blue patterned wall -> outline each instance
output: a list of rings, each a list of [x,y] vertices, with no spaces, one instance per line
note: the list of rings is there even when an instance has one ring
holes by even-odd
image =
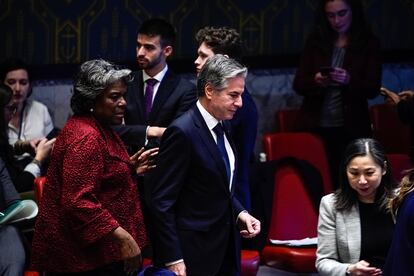
[[[283,54],[300,53],[306,36],[312,26],[314,10],[318,0],[257,0],[253,1],[237,0],[215,0],[211,1],[193,0],[142,0],[0,0],[0,31],[4,35],[0,47],[0,59],[9,56],[18,56],[33,64],[61,64],[78,63],[91,58],[102,57],[116,61],[134,61],[136,29],[142,21],[153,16],[163,17],[171,21],[178,31],[178,40],[175,50],[175,59],[190,59],[194,57],[196,47],[193,34],[200,28],[207,25],[227,25],[236,28],[242,35],[247,56],[273,56]],[[414,0],[363,0],[367,15],[376,33],[380,35],[385,50],[403,49],[414,50],[414,37],[411,32],[414,25]]]

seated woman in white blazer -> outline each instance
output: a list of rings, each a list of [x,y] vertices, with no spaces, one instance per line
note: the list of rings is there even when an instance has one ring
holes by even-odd
[[[352,141],[346,148],[340,170],[341,174],[338,190],[331,194],[324,196],[321,201],[318,225],[318,242],[316,266],[320,275],[381,275],[394,230],[394,225],[391,215],[386,208],[388,199],[393,195],[397,184],[392,178],[384,151],[378,141],[363,138]]]

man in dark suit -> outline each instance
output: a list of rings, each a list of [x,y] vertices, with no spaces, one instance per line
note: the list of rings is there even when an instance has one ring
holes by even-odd
[[[136,51],[137,60],[140,70],[133,73],[133,80],[130,84],[126,95],[127,107],[124,119],[124,125],[116,128],[122,139],[133,151],[135,151],[145,145],[148,147],[155,147],[159,145],[159,140],[168,125],[191,107],[195,103],[197,98],[195,85],[186,80],[181,78],[173,73],[168,67],[167,62],[167,58],[172,55],[175,36],[175,32],[171,24],[162,19],[155,18],[147,20],[143,23],[138,31]]]
[[[151,172],[152,185],[150,206],[154,227],[156,255],[155,263],[165,267],[179,275],[238,275],[240,268],[240,252],[237,225],[242,236],[248,238],[256,236],[260,231],[260,222],[249,214],[234,196],[234,191],[237,159],[231,140],[227,134],[223,121],[230,120],[241,106],[247,69],[234,60],[221,55],[215,55],[206,62],[197,79],[197,84],[199,100],[196,105],[175,121],[168,127],[163,136],[155,170]]]
[[[256,138],[258,121],[258,114],[256,105],[246,87],[242,95],[243,105],[236,113],[230,121],[231,127],[231,135],[235,143],[236,153],[238,161],[238,169],[236,177],[235,192],[237,198],[247,210],[251,211],[251,198],[249,177],[250,165],[252,161]],[[197,52],[198,56],[195,62],[197,73],[198,75],[202,67],[208,58],[218,54],[222,54],[234,59],[240,60],[242,51],[240,36],[236,30],[226,27],[206,27],[197,31],[196,38],[199,46]]]

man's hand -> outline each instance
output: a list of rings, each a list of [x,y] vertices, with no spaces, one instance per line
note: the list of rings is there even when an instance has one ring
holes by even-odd
[[[238,221],[238,225],[240,229],[240,233],[242,237],[246,238],[250,238],[254,237],[258,234],[259,234],[261,230],[260,221],[255,218],[252,216],[247,212],[242,212],[239,214]]]
[[[168,266],[167,265],[167,269],[173,272],[178,276],[186,276],[186,267],[184,261]]]

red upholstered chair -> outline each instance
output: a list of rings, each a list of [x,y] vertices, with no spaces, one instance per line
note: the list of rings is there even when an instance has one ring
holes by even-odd
[[[35,178],[34,183],[34,191],[35,199],[37,203],[40,203],[40,201],[42,197],[43,193],[43,189],[46,182],[46,177],[42,176],[40,177]]]
[[[405,171],[413,168],[413,164],[408,154],[394,153],[390,153],[392,154],[387,154],[388,162],[389,160],[391,172],[393,176],[397,181],[401,181],[401,180],[405,174]]]
[[[260,260],[260,256],[258,251],[254,250],[241,250],[241,276],[255,276],[257,273],[259,268]]]
[[[398,114],[394,106],[391,106],[387,104],[378,104],[370,107],[370,115],[372,123],[373,137],[379,141],[384,147],[387,153],[399,153],[408,154],[410,150],[410,132],[409,127],[400,121]]]
[[[24,274],[24,276],[39,276],[40,274],[38,272],[34,271],[25,271]]]
[[[298,109],[291,109],[287,110],[280,110],[276,111],[275,115],[276,127],[276,132],[293,132],[297,131],[298,127],[297,122],[298,124],[298,119],[301,113],[302,112]]]
[[[271,220],[268,236],[269,239],[285,240],[300,239],[317,236],[317,227],[318,213],[312,200],[305,187],[300,174],[294,166],[287,164],[278,167],[275,170]],[[316,256],[316,246],[306,247],[294,247],[278,245],[274,245],[269,243],[262,249],[262,259],[265,265],[287,271],[298,273],[311,273],[316,272],[315,264]]]
[[[285,157],[293,157],[307,161],[317,168],[322,177],[324,190],[325,194],[331,192],[333,188],[325,149],[321,138],[311,133],[301,132],[290,133],[286,132],[287,133],[279,133],[265,134],[263,137],[263,146],[268,160],[276,160]]]

